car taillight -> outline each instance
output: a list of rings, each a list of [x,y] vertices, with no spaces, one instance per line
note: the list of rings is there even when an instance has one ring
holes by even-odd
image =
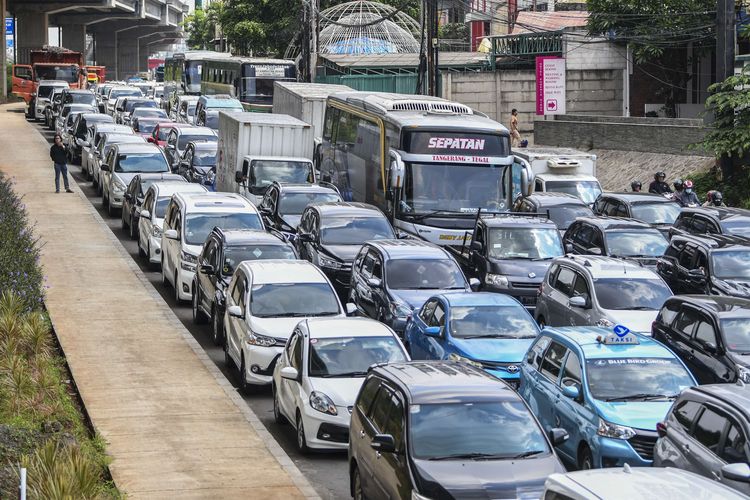
[[[658,422],[656,426],[656,430],[659,437],[663,438],[666,437],[667,433],[667,426],[666,422]]]

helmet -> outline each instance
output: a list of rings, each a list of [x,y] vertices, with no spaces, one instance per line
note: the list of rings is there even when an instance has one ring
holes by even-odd
[[[675,189],[680,190],[683,188],[683,181],[680,179],[676,179],[673,184],[675,188]]]
[[[713,205],[717,206],[721,206],[723,203],[723,197],[722,193],[718,191],[714,191],[714,192],[710,200]]]
[[[636,191],[636,189],[640,191],[642,187],[642,183],[641,182],[636,180],[631,182],[631,189],[634,191]]]
[[[665,172],[661,171],[660,171],[656,173],[655,172],[654,179],[658,181],[660,177],[661,178],[663,183],[663,179],[667,177],[666,176]]]
[[[684,183],[684,188],[687,189],[692,189],[693,187],[693,182],[690,180],[686,180]]]

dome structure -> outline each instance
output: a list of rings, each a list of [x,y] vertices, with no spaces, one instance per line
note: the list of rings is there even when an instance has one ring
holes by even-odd
[[[419,53],[419,43],[415,37],[419,35],[419,25],[413,18],[391,6],[367,0],[355,0],[320,11],[319,18],[320,31],[319,36],[319,51],[323,54],[373,54],[396,53]]]

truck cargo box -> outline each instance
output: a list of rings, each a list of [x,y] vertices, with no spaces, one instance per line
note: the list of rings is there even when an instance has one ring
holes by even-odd
[[[352,91],[350,87],[344,85],[288,82],[276,81],[274,85],[273,110],[274,114],[287,114],[312,125],[314,138],[322,137],[327,97],[334,93]]]

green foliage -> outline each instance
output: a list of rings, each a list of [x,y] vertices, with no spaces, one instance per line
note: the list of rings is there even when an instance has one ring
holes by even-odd
[[[729,206],[750,209],[750,193],[747,188],[750,178],[750,167],[741,167],[736,169],[731,179],[724,179],[720,178],[718,169],[713,169],[707,172],[701,173],[692,178],[694,184],[694,188],[701,200],[705,200],[706,194],[709,190],[717,190],[721,192],[724,197],[724,202]]]
[[[88,499],[99,498],[101,493],[100,472],[95,463],[78,447],[49,440],[31,455],[22,457],[21,465],[27,469],[27,485],[29,497],[43,499]]]
[[[282,56],[285,49],[299,28],[299,14],[302,8],[301,0],[234,0],[223,4],[219,17],[223,32],[236,53],[244,55],[267,56]]]
[[[213,26],[209,23],[205,12],[201,9],[196,9],[193,14],[187,15],[182,24],[182,25],[187,34],[186,43],[190,49],[207,49],[213,37]]]
[[[464,23],[449,23],[440,27],[439,32],[439,38],[444,39],[461,40],[468,41],[470,34],[468,24]]]
[[[715,118],[701,145],[705,150],[711,152],[718,157],[725,156],[733,157],[737,161],[741,161],[744,156],[750,153],[750,73],[746,67],[741,74],[731,76],[725,80],[714,84],[709,87],[710,95],[706,101],[706,108],[713,111]]]
[[[19,295],[24,303],[24,307],[29,310],[40,305],[43,299],[43,278],[41,270],[38,265],[39,257],[39,245],[30,226],[25,207],[21,199],[12,191],[13,181],[0,174],[0,291],[13,290]]]

